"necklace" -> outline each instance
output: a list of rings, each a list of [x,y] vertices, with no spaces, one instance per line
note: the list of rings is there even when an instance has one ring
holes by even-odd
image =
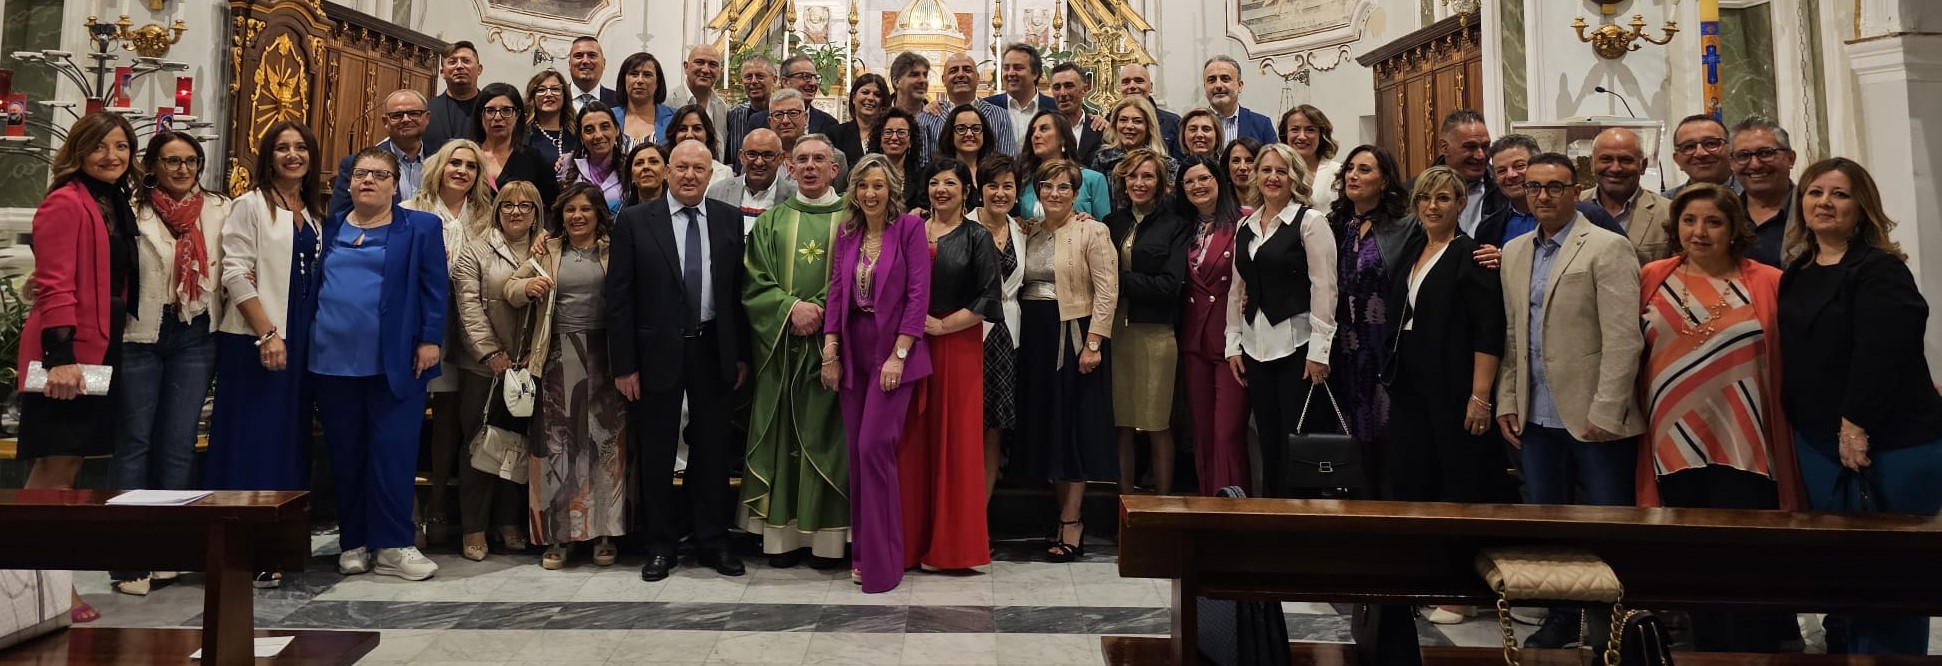
[[[542,137],[551,142],[555,149],[555,154],[563,154],[563,129],[551,131],[536,126],[535,129],[540,133]]]
[[[1682,277],[1677,296],[1680,308],[1697,321],[1681,320],[1679,335],[1683,337],[1695,337],[1698,341],[1703,342],[1719,332],[1715,322],[1731,308],[1726,296],[1728,289],[1720,289],[1717,300],[1711,305],[1705,308],[1703,318],[1697,312],[1699,300],[1691,293],[1687,281],[1695,279],[1712,279],[1702,273],[1695,274],[1682,265],[1681,270]],[[1730,283],[1730,275],[1726,279]]]
[[[351,245],[355,247],[361,247],[367,236],[368,230],[390,224],[391,213],[387,212],[382,217],[361,223],[351,215],[346,214],[346,221],[354,227],[361,231]]]

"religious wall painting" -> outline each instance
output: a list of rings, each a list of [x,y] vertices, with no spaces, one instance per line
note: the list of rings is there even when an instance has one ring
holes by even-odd
[[[832,9],[831,5],[811,5],[805,4],[800,7],[803,14],[799,32],[800,43],[804,45],[817,46],[828,44],[832,41],[831,21]]]
[[[487,28],[488,41],[498,43],[511,52],[524,52],[537,47],[556,55],[563,54],[571,40],[581,34],[599,35],[606,25],[620,18],[624,14],[622,0],[471,0],[481,23]]]
[[[1024,9],[1024,17],[1022,29],[1023,41],[1038,50],[1044,51],[1055,45],[1054,41],[1051,17],[1052,9],[1048,7],[1033,7]]]
[[[1228,0],[1227,9],[1228,34],[1242,44],[1248,57],[1252,58],[1313,50],[1350,43],[1360,39],[1367,23],[1377,9],[1377,0]]]

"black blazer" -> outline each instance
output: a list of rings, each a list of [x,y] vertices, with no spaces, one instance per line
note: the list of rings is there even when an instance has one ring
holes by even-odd
[[[988,232],[975,219],[965,218],[956,228],[938,239],[932,267],[929,313],[933,315],[945,315],[960,309],[968,309],[980,315],[988,322],[1002,321],[1001,273],[994,241]]]
[[[854,165],[858,163],[864,154],[863,141],[866,137],[862,136],[859,124],[855,119],[839,124],[829,136],[836,149],[843,153],[847,160],[847,164]]]
[[[1093,121],[1097,117],[1089,114],[1082,120],[1083,124],[1080,133],[1080,139],[1077,145],[1079,165],[1089,165],[1093,157],[1104,145],[1104,135],[1102,131],[1093,128]]]
[[[1191,228],[1184,219],[1164,205],[1147,216],[1146,220],[1135,228],[1133,212],[1129,209],[1114,210],[1104,221],[1110,232],[1115,250],[1123,246],[1129,233],[1134,236],[1130,262],[1120,263],[1118,312],[1134,323],[1174,325],[1180,313],[1180,298],[1187,275],[1188,248],[1192,241]]]
[[[642,390],[672,390],[680,379],[688,304],[674,231],[674,224],[665,197],[622,209],[614,226],[604,290],[613,376],[622,377],[639,371]],[[737,207],[709,198],[702,203],[706,216],[715,302],[714,334],[719,346],[719,368],[725,381],[732,384],[737,378],[737,364],[750,360],[747,317],[742,301],[744,242],[742,213]]]
[[[543,204],[543,210],[550,211],[560,191],[558,177],[551,164],[547,163],[535,150],[523,144],[517,144],[514,148],[495,183],[495,190],[515,181],[526,181],[532,183],[538,191]]]
[[[1896,448],[1942,440],[1942,398],[1934,387],[1924,352],[1924,336],[1928,307],[1905,262],[1872,247],[1855,242],[1836,266],[1814,267],[1811,255],[1803,255],[1790,264],[1780,279],[1778,313],[1782,359],[1782,398],[1789,422],[1797,430],[1814,438],[1836,438],[1842,417],[1864,428],[1875,449]],[[1802,281],[1804,271],[1831,271],[1832,287],[1816,278]]]
[[[1406,310],[1410,273],[1427,248],[1427,237],[1418,233],[1407,241],[1392,271],[1391,288],[1387,298],[1389,330],[1384,341],[1393,347],[1407,315],[1414,322],[1410,336],[1427,336],[1436,352],[1431,358],[1396,359],[1398,372],[1428,379],[1430,385],[1424,388],[1448,405],[1461,405],[1471,392],[1476,353],[1503,356],[1507,327],[1499,276],[1471,259],[1480,242],[1459,233],[1437,261],[1427,268],[1414,307]],[[1421,367],[1400,368],[1405,362],[1421,362]]]

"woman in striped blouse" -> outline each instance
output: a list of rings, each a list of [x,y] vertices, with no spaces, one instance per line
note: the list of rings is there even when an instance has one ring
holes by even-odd
[[[1676,256],[1646,265],[1642,271],[1641,301],[1646,343],[1646,367],[1640,378],[1651,427],[1640,453],[1636,490],[1640,506],[1799,510],[1805,507],[1791,440],[1780,403],[1777,309],[1780,271],[1744,256],[1755,241],[1755,229],[1737,194],[1716,185],[1696,185],[1683,190],[1672,202],[1666,231]],[[1692,614],[1695,646],[1704,651],[1775,652],[1799,637],[1792,615],[1765,613],[1728,614],[1702,611]]]

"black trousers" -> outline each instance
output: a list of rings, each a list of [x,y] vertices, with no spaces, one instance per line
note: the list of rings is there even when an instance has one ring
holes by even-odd
[[[1662,504],[1666,507],[1762,510],[1779,508],[1777,483],[1765,476],[1721,465],[1712,465],[1680,471],[1657,478]],[[1700,611],[1691,612],[1694,647],[1697,651],[1716,652],[1770,653],[1797,651],[1801,638],[1795,615],[1790,613]]]
[[[1243,353],[1250,411],[1259,434],[1261,458],[1261,487],[1258,496],[1268,498],[1288,498],[1291,490],[1283,477],[1288,439],[1300,423],[1310,432],[1338,432],[1338,424],[1320,388],[1303,378],[1308,348],[1305,344],[1287,357],[1264,362]],[[1303,403],[1312,388],[1317,392],[1305,423],[1301,419]]]
[[[680,364],[679,375],[673,387],[663,390],[642,390],[641,399],[628,405],[629,423],[638,463],[639,507],[646,546],[651,554],[673,555],[682,530],[673,493],[673,467],[677,444],[685,437],[690,452],[683,482],[689,498],[694,546],[699,550],[717,550],[727,548],[727,529],[732,518],[734,504],[727,477],[732,461],[744,452],[741,442],[730,437],[735,386],[720,375],[719,339],[709,327],[703,334],[686,340],[680,358],[668,360]],[[682,401],[685,396],[690,417],[685,434],[680,427]]]

